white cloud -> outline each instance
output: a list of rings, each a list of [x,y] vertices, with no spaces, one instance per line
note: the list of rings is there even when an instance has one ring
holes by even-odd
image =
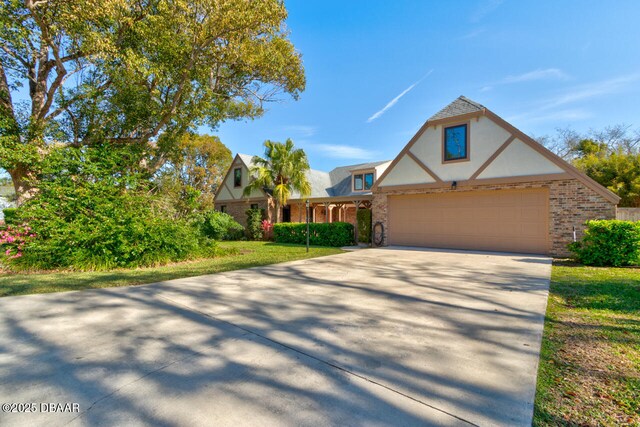
[[[308,143],[305,148],[311,151],[315,151],[327,157],[334,158],[343,159],[366,160],[373,160],[378,154],[378,152],[374,151],[346,145],[332,144],[322,144]]]
[[[304,137],[309,137],[314,136],[317,132],[317,127],[313,126],[305,125],[290,125],[283,127],[285,131]]]
[[[569,79],[569,76],[561,70],[557,68],[549,68],[545,69],[539,69],[527,72],[517,75],[509,75],[498,81],[486,84],[480,89],[480,92],[484,92],[492,90],[495,86],[499,86],[513,84],[543,80],[565,80]]]
[[[475,12],[470,16],[469,20],[472,22],[480,22],[483,18],[496,9],[505,1],[503,0],[489,0],[481,4]]]
[[[567,109],[551,112],[545,112],[538,110],[530,113],[526,113],[514,116],[508,117],[507,121],[511,122],[528,123],[537,122],[535,123],[544,122],[565,122],[586,120],[595,117],[592,112],[582,109]]]
[[[375,113],[367,119],[367,123],[370,123],[375,120],[382,116],[385,112],[394,106],[399,100],[416,86],[433,72],[433,68],[420,79],[411,85],[390,101],[380,110]]]
[[[464,35],[457,38],[457,40],[465,40],[475,38],[482,34],[486,31],[484,28],[480,28],[472,31]]]
[[[591,83],[574,87],[562,94],[551,98],[544,102],[541,108],[545,110],[551,109],[560,106],[601,96],[619,93],[632,84],[640,80],[640,73],[637,73],[618,77],[603,81]]]
[[[549,68],[547,69],[540,69],[532,71],[518,75],[505,77],[501,82],[502,84],[506,84],[524,82],[539,80],[565,80],[569,78],[569,76],[559,69],[555,68]]]

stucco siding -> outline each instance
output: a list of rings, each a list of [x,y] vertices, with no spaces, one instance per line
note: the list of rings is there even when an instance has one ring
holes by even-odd
[[[432,177],[413,160],[406,153],[397,164],[383,180],[381,185],[398,185],[411,184],[432,183],[436,180]]]
[[[507,131],[486,117],[469,120],[469,161],[443,164],[442,142],[443,134],[443,128],[450,125],[440,125],[428,128],[409,150],[443,181],[459,181],[469,179],[476,170],[481,167],[510,136]],[[385,183],[385,185],[393,185]]]
[[[238,157],[236,158],[230,167],[228,174],[223,182],[222,188],[216,198],[216,202],[218,203],[226,201],[238,200],[243,199],[243,192],[249,181],[249,171],[243,161]],[[234,187],[234,170],[241,167],[242,173],[241,187]],[[252,198],[261,198],[265,195],[259,190],[254,190],[249,197]]]
[[[519,139],[515,139],[504,149],[478,177],[480,179],[497,178],[513,176],[520,176],[565,173],[563,169],[523,142]]]

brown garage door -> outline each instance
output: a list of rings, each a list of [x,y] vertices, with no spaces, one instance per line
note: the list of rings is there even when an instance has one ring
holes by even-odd
[[[544,254],[549,251],[548,228],[548,202],[549,198],[547,189],[530,190],[462,191],[440,194],[427,194],[390,196],[388,209],[389,215],[388,232],[390,244],[395,245],[519,252]]]

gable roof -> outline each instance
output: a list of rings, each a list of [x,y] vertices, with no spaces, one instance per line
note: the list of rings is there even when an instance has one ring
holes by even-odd
[[[392,160],[385,160],[337,167],[328,172],[311,169],[307,171],[306,176],[311,186],[311,193],[308,198],[319,198],[342,197],[346,196],[370,194],[370,192],[353,192],[351,179],[352,171],[371,169],[375,168],[386,163],[390,163]],[[237,153],[222,182],[224,183],[231,172],[234,162],[239,158],[249,171],[254,164],[252,155]],[[300,199],[301,195],[297,191],[293,191],[289,199]],[[216,198],[222,187],[221,184],[216,193]]]
[[[458,98],[446,106],[428,119],[430,121],[460,116],[465,114],[476,113],[486,110],[484,106],[463,96],[459,96]]]
[[[379,176],[372,190],[378,189],[379,185],[403,157],[420,138],[427,128],[459,120],[485,116],[530,147],[564,170],[568,175],[580,181],[586,186],[612,203],[617,204],[621,198],[595,181],[515,127],[482,105],[463,96],[460,96],[426,121],[380,177]],[[483,182],[473,177],[467,181],[480,184]],[[458,182],[458,186],[466,183]]]

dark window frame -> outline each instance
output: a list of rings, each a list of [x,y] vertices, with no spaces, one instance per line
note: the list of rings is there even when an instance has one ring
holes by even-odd
[[[220,208],[220,212],[222,213],[226,213],[226,205],[221,205]]]
[[[243,168],[239,167],[238,168],[234,168],[233,172],[234,184],[234,188],[241,187],[242,185],[242,169]]]
[[[364,175],[363,186],[365,191],[371,190],[375,181],[375,179],[374,172],[367,172],[362,175]],[[371,177],[371,183],[367,188],[367,176],[370,175]]]
[[[358,174],[354,174],[353,177],[353,190],[356,191],[363,191],[364,185],[364,174],[360,173]],[[360,177],[361,188],[357,188],[357,183],[356,185],[357,179],[357,177]]]
[[[470,122],[460,123],[452,124],[447,126],[443,126],[442,133],[442,163],[451,163],[469,161],[470,159]],[[448,129],[459,128],[464,126],[465,130],[465,156],[447,159],[447,137],[446,139]]]
[[[367,172],[363,171],[363,172],[354,173],[352,179],[352,187],[354,192],[367,191],[371,190],[375,181],[375,171],[372,170]],[[358,176],[361,181],[361,188],[358,188],[356,184],[356,179]],[[367,187],[367,176],[371,176],[371,185]]]
[[[250,209],[255,210],[255,209],[259,209],[259,205],[257,204],[251,204],[251,205]]]

